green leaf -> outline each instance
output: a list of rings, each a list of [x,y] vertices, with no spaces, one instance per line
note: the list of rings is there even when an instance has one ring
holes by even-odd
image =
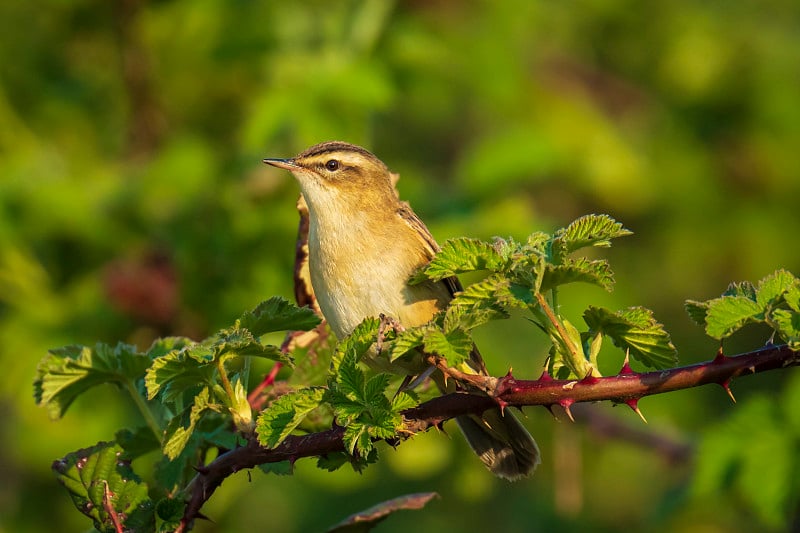
[[[37,368],[37,378],[34,384],[34,393],[37,404],[46,406],[50,417],[60,418],[76,398],[91,388],[101,384],[111,383],[119,385],[134,382],[142,377],[150,362],[146,355],[138,353],[135,346],[119,343],[113,347],[99,342],[94,348],[75,345],[49,350],[49,355],[42,359]]]
[[[664,329],[662,325],[655,320],[652,311],[641,307],[633,307],[622,310],[615,313],[605,308],[590,306],[584,313],[583,317],[589,327],[590,333],[600,333],[609,337],[618,348],[628,351],[630,356],[649,367],[662,368],[673,366],[677,363],[677,351],[672,343],[669,335]]]
[[[473,347],[473,342],[471,337],[468,332],[458,329],[445,333],[437,329],[431,328],[425,332],[423,339],[423,345],[426,352],[439,355],[445,358],[449,366],[455,367],[469,358]]]
[[[773,311],[772,320],[777,327],[778,335],[788,344],[791,349],[796,350],[800,349],[800,312],[781,309],[777,309]]]
[[[390,377],[388,373],[380,373],[371,377],[366,383],[364,387],[364,392],[363,396],[366,403],[374,405],[381,405],[385,403],[388,407],[388,402],[385,396],[385,392],[389,385]]]
[[[706,333],[713,338],[722,339],[729,336],[749,322],[763,319],[763,308],[753,299],[748,296],[735,295],[737,296],[725,296],[708,301],[708,311],[706,317]]]
[[[321,320],[310,308],[301,308],[280,297],[273,297],[260,304],[254,309],[243,314],[238,321],[238,326],[249,330],[254,336],[259,337],[269,332],[289,330],[308,330],[318,325]]]
[[[120,460],[123,450],[119,445],[109,442],[102,442],[92,447],[76,451],[53,463],[53,468],[59,481],[68,491],[77,509],[92,520],[96,529],[102,532],[116,532],[116,524],[127,531],[148,531],[154,529],[154,504],[148,497],[148,488],[131,469],[129,462]]]
[[[162,451],[170,460],[174,460],[182,453],[193,433],[197,424],[207,409],[219,411],[219,407],[210,403],[210,393],[208,387],[204,387],[194,398],[192,405],[176,416],[171,419],[167,426],[162,443]]]
[[[692,300],[686,300],[684,307],[691,320],[696,324],[701,326],[705,326],[708,309],[708,303]]]
[[[353,355],[356,363],[365,355],[376,341],[380,326],[380,319],[373,317],[367,317],[353,331],[351,334],[341,341],[337,347],[336,353],[332,359],[333,371],[337,372],[343,358],[347,354]]]
[[[798,280],[794,275],[784,269],[780,269],[759,281],[756,291],[756,300],[761,307],[765,309],[774,305],[780,301],[786,293],[797,286]]]
[[[185,503],[178,499],[168,498],[164,498],[157,503],[155,508],[156,528],[156,533],[166,533],[174,531],[179,525],[184,513]]]
[[[248,356],[266,358],[274,361],[289,362],[289,360],[276,346],[263,344],[257,340],[249,330],[235,327],[219,331],[212,345],[214,352],[216,358],[228,354],[239,356]]]
[[[366,425],[360,422],[354,421],[346,425],[343,437],[343,442],[347,451],[351,455],[355,455],[357,451],[359,455],[367,455],[373,448],[373,444]]]
[[[559,265],[546,264],[544,275],[539,290],[543,292],[564,284],[582,282],[598,285],[608,291],[612,290],[614,283],[614,277],[607,260],[590,260],[582,258],[567,259],[565,264]]]
[[[419,283],[427,279],[438,281],[461,273],[484,270],[492,271],[502,268],[505,262],[504,258],[492,244],[477,239],[459,238],[447,241],[426,268],[411,278],[410,283]]]
[[[334,381],[331,385],[331,389],[345,397],[349,401],[354,401],[363,404],[365,401],[364,394],[366,379],[364,371],[359,368],[356,356],[351,352],[345,354],[339,367],[337,373],[334,377]]]
[[[273,448],[282,442],[291,432],[295,430],[307,415],[321,405],[326,390],[321,387],[314,387],[291,392],[283,395],[277,399],[266,409],[261,413],[257,420],[256,431],[259,442],[262,446]]]
[[[559,264],[571,253],[587,246],[604,247],[609,247],[612,239],[632,235],[631,231],[625,228],[618,222],[608,215],[598,215],[592,214],[581,217],[573,222],[566,228],[557,231],[553,237],[550,260],[554,263]]]
[[[427,325],[406,330],[398,334],[396,338],[391,344],[388,351],[389,362],[393,362],[412,351],[424,345],[424,340],[425,332],[433,328],[433,326]]]
[[[209,359],[202,356],[202,353],[211,352],[206,348],[196,344],[192,344],[171,352],[154,360],[145,375],[145,383],[148,394],[148,399],[154,399],[160,392],[164,401],[171,401],[176,399],[184,392],[197,390],[205,384],[211,385],[213,376],[216,371],[215,365],[210,364],[213,360],[213,356]]]
[[[415,395],[404,392],[399,392],[391,399],[391,410],[396,413],[415,407],[419,403]]]
[[[471,285],[457,295],[449,304],[444,317],[444,331],[451,331],[458,328],[470,330],[493,320],[504,319],[510,316],[505,306],[516,302],[509,290],[510,281],[500,275],[496,274]]]
[[[722,296],[739,296],[747,298],[756,302],[756,289],[754,285],[746,280],[742,282],[732,282],[725,291]]]

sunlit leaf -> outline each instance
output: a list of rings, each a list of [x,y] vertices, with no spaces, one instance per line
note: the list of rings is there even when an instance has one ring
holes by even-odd
[[[243,314],[238,321],[239,326],[248,330],[255,336],[259,337],[269,332],[291,330],[308,330],[319,324],[320,319],[310,308],[301,308],[280,297],[273,297],[260,304],[254,309]]]
[[[102,442],[94,446],[74,452],[53,463],[53,468],[59,481],[68,491],[76,508],[92,520],[97,530],[111,533],[117,531],[117,526],[129,531],[145,531],[152,530],[154,526],[153,503],[148,497],[148,488],[132,470],[129,462],[119,459],[124,450],[116,443]]]
[[[48,356],[41,360],[37,368],[37,378],[34,384],[35,397],[38,404],[46,406],[51,417],[56,418],[61,417],[73,401],[79,396],[96,385],[111,383],[118,385],[125,383],[132,383],[144,376],[145,371],[150,364],[150,359],[145,355],[137,352],[136,347],[121,342],[113,347],[99,342],[94,348],[74,345],[50,350]]]
[[[260,445],[273,448],[282,442],[303,420],[310,412],[319,407],[326,389],[319,387],[313,387],[284,394],[274,401],[259,415],[256,425],[256,431]]]
[[[663,325],[656,321],[651,310],[640,307],[634,307],[615,312],[600,307],[590,306],[583,315],[591,333],[600,333],[610,338],[617,347],[629,353],[631,357],[643,363],[648,367],[663,368],[675,365],[677,361],[677,351],[671,341],[669,334],[664,330]]]

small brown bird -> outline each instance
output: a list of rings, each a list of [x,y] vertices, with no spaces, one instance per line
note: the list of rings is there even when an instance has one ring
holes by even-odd
[[[351,144],[333,141],[315,145],[291,159],[265,159],[264,163],[291,171],[298,181],[309,210],[309,264],[312,286],[325,319],[339,339],[345,337],[366,317],[386,314],[407,328],[425,324],[463,288],[455,277],[440,281],[409,285],[408,280],[416,271],[430,262],[439,248],[427,228],[406,203],[399,200],[391,173],[385,164],[367,150]],[[505,479],[515,480],[530,474],[540,461],[538,446],[522,424],[509,412],[492,409],[479,416],[460,416],[456,421],[474,451],[494,474]],[[402,374],[419,375],[428,369],[421,355],[409,364],[389,363],[388,359],[373,357],[371,363],[383,369]],[[474,373],[487,374],[478,349],[474,349],[469,365]],[[435,379],[441,389],[443,379]]]

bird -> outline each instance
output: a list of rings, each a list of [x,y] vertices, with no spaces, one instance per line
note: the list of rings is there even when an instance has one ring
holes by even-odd
[[[407,203],[401,200],[395,185],[397,176],[374,154],[360,146],[340,141],[329,141],[314,145],[292,158],[266,158],[263,163],[291,172],[298,182],[309,211],[308,249],[311,284],[323,316],[338,338],[345,338],[367,317],[388,316],[406,328],[422,325],[430,321],[463,288],[456,276],[439,281],[428,280],[417,284],[408,284],[411,276],[431,261],[440,248],[428,229]],[[513,481],[529,476],[540,462],[539,448],[530,434],[513,414],[498,407],[487,410],[480,415],[462,415],[455,419],[470,446],[489,470],[498,477]],[[372,366],[398,374],[423,375],[430,367],[419,352],[410,362],[389,362],[387,358],[371,357]],[[484,362],[475,346],[468,364],[472,373],[488,375]],[[444,378],[433,381],[445,392]]]

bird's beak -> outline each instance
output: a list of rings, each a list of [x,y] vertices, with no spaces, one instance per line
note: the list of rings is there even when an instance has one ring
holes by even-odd
[[[301,167],[295,163],[294,159],[285,159],[271,158],[267,158],[262,161],[269,165],[283,169],[291,171],[295,170]]]

